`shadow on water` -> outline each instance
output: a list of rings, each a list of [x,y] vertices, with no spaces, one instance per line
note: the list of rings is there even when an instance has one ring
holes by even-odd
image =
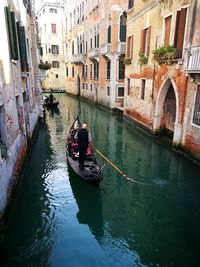
[[[51,145],[49,127],[45,124],[40,130],[38,138],[31,152],[31,161],[27,162],[23,176],[23,183],[16,201],[16,206],[11,216],[6,237],[1,249],[0,266],[9,267],[13,266],[15,267],[19,266],[21,267],[29,266],[30,261],[32,266],[49,266],[48,263],[52,248],[54,247],[55,241],[53,235],[56,224],[52,213],[51,213],[49,197],[51,194],[46,185],[45,182],[49,173],[54,167],[52,160],[54,155]]]
[[[59,107],[58,106],[55,106],[51,107],[46,107],[47,112],[53,117],[55,113],[56,114],[59,115],[60,113]]]
[[[89,184],[87,182],[82,180],[74,174],[74,173],[69,167],[69,179],[73,194],[76,200],[78,207],[77,218],[80,224],[86,224],[88,225],[91,232],[95,237],[98,242],[100,242],[104,232],[103,229],[103,217],[102,200],[100,188]]]

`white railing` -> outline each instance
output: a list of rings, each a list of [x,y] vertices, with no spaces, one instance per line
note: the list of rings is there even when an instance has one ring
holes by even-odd
[[[126,43],[124,42],[119,42],[118,44],[118,48],[117,52],[121,54],[125,54],[126,50]]]
[[[195,72],[193,73],[198,72],[199,74],[200,70],[200,46],[194,46],[196,47],[191,47],[189,62],[188,67],[188,72]]]
[[[100,52],[102,55],[111,54],[111,44],[110,43],[106,43],[102,45],[101,48]]]
[[[95,48],[88,51],[88,57],[91,58],[98,58],[99,56],[99,48]]]

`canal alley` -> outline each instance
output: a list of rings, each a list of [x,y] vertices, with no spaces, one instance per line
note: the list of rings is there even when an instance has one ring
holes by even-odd
[[[1,249],[0,266],[41,267],[53,266],[88,267],[156,266],[193,267],[200,266],[200,228],[200,171],[199,167],[165,148],[161,143],[139,129],[134,129],[116,116],[95,106],[63,94],[55,95],[60,103],[57,109],[46,111],[46,122],[41,126],[24,170],[22,185],[18,194],[15,206],[11,214],[5,240]],[[94,145],[120,169],[124,171],[133,181],[127,181],[111,166],[107,162],[104,171],[104,179],[98,188],[90,185],[79,179],[68,169],[65,144],[68,131],[77,113],[83,122],[87,122],[92,135]]]

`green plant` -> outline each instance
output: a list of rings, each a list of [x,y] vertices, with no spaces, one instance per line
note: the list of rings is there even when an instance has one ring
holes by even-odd
[[[165,46],[165,45],[163,46],[158,48],[152,51],[154,60],[161,61],[169,60],[170,59],[174,59],[175,56],[177,52],[177,49],[173,46],[169,46],[171,45]]]
[[[139,64],[142,68],[142,66],[147,64],[148,62],[148,57],[146,56],[145,55],[143,52],[139,52]]]
[[[129,57],[125,57],[123,62],[125,63],[123,64],[131,64],[132,59]]]
[[[51,68],[51,64],[46,61],[45,63],[41,61],[39,65],[39,69],[46,70],[52,69]]]

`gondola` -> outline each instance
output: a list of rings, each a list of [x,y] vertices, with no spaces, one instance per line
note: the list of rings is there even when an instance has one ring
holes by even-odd
[[[58,106],[59,102],[60,101],[57,101],[54,97],[53,102],[50,102],[50,98],[47,96],[46,96],[43,101],[44,101],[44,106],[48,108],[53,108]]]
[[[86,156],[84,163],[84,168],[82,171],[79,167],[78,154],[78,144],[76,138],[76,134],[79,129],[81,129],[81,123],[78,116],[77,116],[72,125],[69,132],[66,145],[67,151],[67,156],[68,164],[77,175],[84,180],[94,185],[99,185],[103,178],[103,172],[104,164],[99,164],[96,157],[93,146],[91,140],[89,143]]]

